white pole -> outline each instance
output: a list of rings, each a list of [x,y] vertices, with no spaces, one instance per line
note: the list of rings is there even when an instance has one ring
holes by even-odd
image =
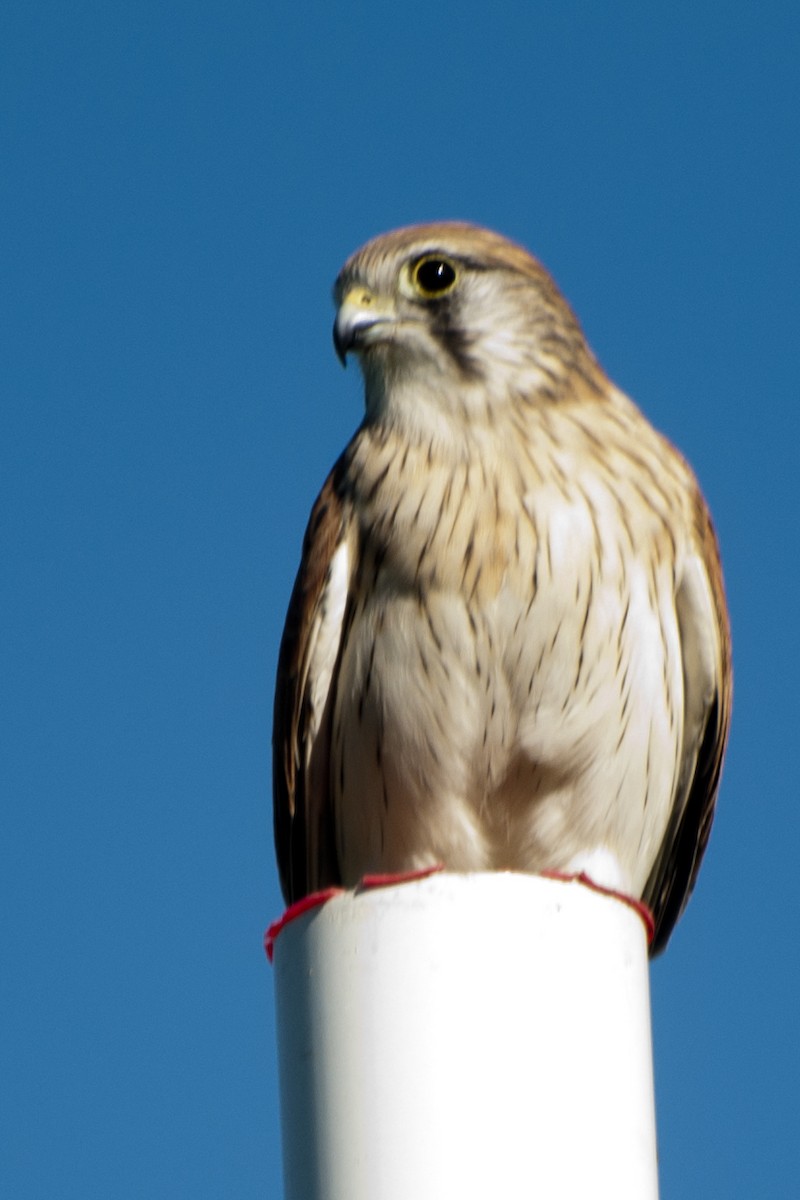
[[[550,1200],[657,1200],[657,1179],[646,934],[640,916],[625,903],[579,884],[519,874],[438,875],[416,882],[340,895],[287,923],[274,946],[286,1200],[530,1200],[541,1197]]]

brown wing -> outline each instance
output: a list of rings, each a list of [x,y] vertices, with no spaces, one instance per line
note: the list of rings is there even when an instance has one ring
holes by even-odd
[[[313,508],[304,539],[302,558],[290,601],[279,654],[273,714],[273,789],[275,846],[284,898],[290,903],[313,891],[339,882],[329,787],[330,728],[340,656],[340,645],[352,570],[351,524],[349,506],[343,500],[338,486],[342,471],[341,459],[327,480]]]
[[[676,605],[683,657],[684,693],[684,739],[682,761],[671,821],[643,896],[653,912],[656,927],[650,955],[661,953],[691,894],[710,834],[730,720],[732,693],[731,647],[729,625],[717,542],[706,506],[698,493],[696,500],[696,554],[691,560],[678,587]]]

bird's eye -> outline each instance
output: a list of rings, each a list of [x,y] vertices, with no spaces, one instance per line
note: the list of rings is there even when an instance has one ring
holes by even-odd
[[[412,279],[418,291],[425,297],[439,297],[450,291],[455,285],[457,278],[457,272],[455,266],[448,260],[438,255],[430,255],[422,258],[415,263],[411,273]]]

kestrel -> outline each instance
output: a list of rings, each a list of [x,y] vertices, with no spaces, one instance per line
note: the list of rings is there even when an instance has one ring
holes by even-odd
[[[366,874],[410,871],[441,863],[448,869],[578,873],[647,903],[656,921],[652,953],[662,950],[692,890],[709,835],[729,724],[731,681],[729,628],[716,537],[695,477],[683,458],[608,379],[588,347],[576,317],[543,267],[521,247],[487,230],[459,222],[408,227],[371,240],[346,263],[336,282],[334,342],[340,358],[357,354],[365,382],[365,418],[328,477],[311,513],[281,646],[275,699],[273,749],[276,847],[283,889],[289,902],[330,884],[353,886]]]

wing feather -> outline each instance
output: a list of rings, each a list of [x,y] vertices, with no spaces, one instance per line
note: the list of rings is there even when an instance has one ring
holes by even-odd
[[[352,574],[352,522],[349,503],[341,497],[341,459],[329,476],[313,508],[305,536],[301,562],[290,601],[279,654],[273,717],[273,787],[275,844],[283,893],[288,903],[339,880],[329,788],[330,728],[346,609]]]
[[[695,513],[696,549],[685,566],[675,597],[683,660],[684,694],[684,730],[681,762],[671,820],[643,896],[654,914],[655,934],[651,949],[653,955],[661,953],[692,892],[710,834],[730,720],[732,693],[731,643],[717,541],[707,509],[698,492]]]

